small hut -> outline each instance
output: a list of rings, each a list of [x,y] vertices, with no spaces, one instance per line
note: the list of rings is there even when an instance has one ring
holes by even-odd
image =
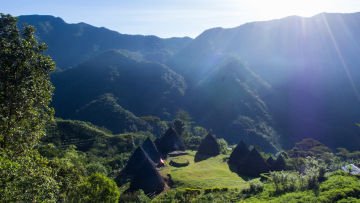
[[[136,172],[133,179],[131,180],[130,185],[129,191],[135,191],[140,189],[143,190],[146,195],[151,196],[158,194],[163,191],[166,185],[164,180],[150,160],[149,159],[143,163],[141,167],[141,170],[137,171]]]
[[[162,156],[166,156],[169,152],[178,151],[184,151],[185,149],[184,143],[175,130],[171,127],[170,127],[163,136],[155,140],[155,143],[157,148],[161,154]]]
[[[142,145],[143,150],[144,150],[154,163],[157,164],[161,163],[161,157],[159,152],[157,148],[153,142],[150,138],[147,138]]]
[[[138,147],[133,153],[127,162],[126,166],[123,169],[120,173],[118,177],[116,178],[116,182],[122,182],[126,179],[129,178],[133,178],[135,174],[139,171],[142,171],[142,166],[143,168],[144,163],[150,162],[154,167],[155,165],[155,163],[154,163],[143,149],[142,147]]]
[[[269,167],[268,165],[260,153],[254,148],[253,148],[249,154],[247,156],[242,163],[238,165],[238,174],[247,176],[256,177],[260,175],[262,173],[268,172],[269,171]]]
[[[199,161],[212,157],[216,156],[220,154],[220,147],[215,137],[210,133],[201,141],[201,142],[197,152],[195,156],[195,162]]]
[[[240,141],[235,148],[231,154],[228,161],[229,165],[236,166],[236,167],[240,164],[241,164],[244,159],[246,158],[250,151],[249,150],[247,145],[242,141]]]
[[[266,161],[266,162],[272,171],[272,167],[275,162],[275,161],[271,155]]]
[[[286,161],[284,157],[282,157],[284,156],[280,154],[271,166],[271,170],[276,171],[278,171],[285,170],[286,166]]]

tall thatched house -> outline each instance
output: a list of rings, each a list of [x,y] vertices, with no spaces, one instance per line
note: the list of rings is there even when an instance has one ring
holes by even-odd
[[[201,142],[197,152],[195,156],[195,162],[199,161],[212,157],[216,156],[220,154],[220,147],[215,137],[210,133],[201,141]]]
[[[142,147],[143,149],[155,164],[159,164],[161,161],[161,156],[158,150],[153,141],[149,138],[147,138],[142,145]]]
[[[185,150],[185,147],[183,142],[181,138],[177,133],[171,126],[165,133],[164,135],[157,139],[155,141],[156,146],[162,156],[166,156],[169,152],[177,151],[181,151]]]

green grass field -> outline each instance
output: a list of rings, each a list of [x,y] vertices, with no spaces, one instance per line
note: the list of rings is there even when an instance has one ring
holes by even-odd
[[[216,157],[211,158],[195,163],[194,160],[194,152],[189,152],[189,155],[185,155],[173,158],[169,157],[166,161],[166,166],[159,171],[165,178],[167,174],[171,174],[172,178],[175,183],[175,187],[180,188],[236,188],[241,189],[247,186],[247,183],[240,177],[237,174],[230,171],[225,160],[224,162],[225,155],[220,155]],[[170,160],[176,158],[187,159],[190,164],[184,167],[173,167],[168,164]]]

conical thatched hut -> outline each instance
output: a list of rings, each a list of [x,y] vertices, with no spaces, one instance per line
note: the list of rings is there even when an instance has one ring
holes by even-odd
[[[236,167],[240,164],[242,163],[249,153],[250,152],[247,145],[242,141],[241,140],[231,154],[228,161],[229,165],[236,166]]]
[[[266,161],[266,162],[270,168],[271,170],[272,168],[272,167],[275,162],[275,161],[271,155]]]
[[[159,164],[160,162],[161,157],[159,152],[157,148],[153,142],[150,138],[147,138],[142,145],[142,147],[143,149],[155,164]]]
[[[182,140],[178,135],[176,131],[171,127],[170,127],[163,136],[157,139],[156,139],[155,143],[157,148],[161,154],[162,156],[166,156],[169,152],[176,151],[182,151],[186,149]]]
[[[280,154],[271,166],[271,170],[276,171],[278,171],[285,170],[286,166],[286,162],[283,156],[281,155]]]
[[[144,191],[144,193],[150,196],[157,194],[158,194],[164,190],[166,183],[150,160],[149,159],[143,163],[141,167],[141,171],[137,171],[134,175],[134,177],[131,181],[129,191],[135,191],[140,189]]]
[[[268,172],[269,171],[269,167],[268,165],[260,153],[254,148],[251,151],[242,163],[238,165],[238,172],[240,175],[244,175],[253,177],[257,177],[258,176],[262,173]]]
[[[155,166],[155,165],[148,155],[144,150],[142,147],[138,147],[133,153],[129,159],[126,165],[122,171],[121,171],[120,175],[130,177],[134,177],[132,176],[138,172],[136,171],[141,171],[142,169],[142,165],[145,163],[149,162],[153,165]]]
[[[201,142],[197,152],[195,156],[195,162],[199,161],[212,157],[216,156],[220,154],[220,147],[215,137],[210,133],[201,141]]]

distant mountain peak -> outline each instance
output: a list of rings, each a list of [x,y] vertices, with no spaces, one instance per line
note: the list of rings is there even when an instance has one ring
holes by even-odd
[[[113,49],[119,49],[137,52],[142,55],[148,60],[161,62],[165,62],[176,52],[188,44],[191,40],[191,38],[173,38],[163,39],[156,36],[151,36],[122,34],[103,27],[99,28],[82,22],[70,24],[61,19],[62,18],[46,15],[27,15],[25,16],[19,16],[19,25],[25,24],[33,25],[37,31],[36,33],[39,39],[47,44],[49,48],[47,53],[53,57],[59,67],[63,69],[73,67],[102,52]]]

